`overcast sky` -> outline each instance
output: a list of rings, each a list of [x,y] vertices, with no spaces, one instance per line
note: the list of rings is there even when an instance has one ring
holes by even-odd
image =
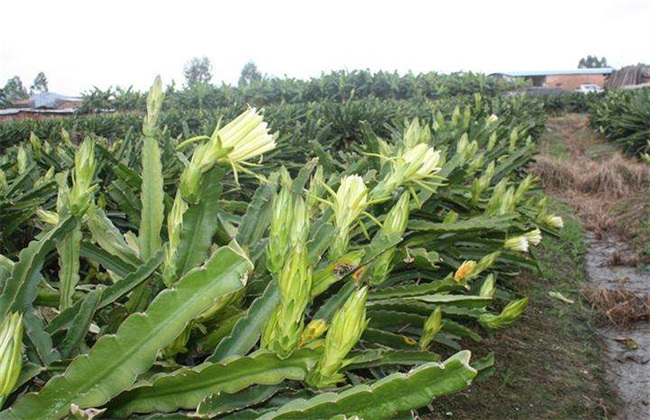
[[[650,63],[650,0],[475,0],[408,0],[386,1],[331,0],[163,1],[125,1],[13,0],[0,2],[0,86],[17,74],[28,88],[39,71],[44,71],[51,91],[73,95],[99,87],[120,86],[146,90],[158,73],[166,84],[174,80],[181,86],[183,65],[193,57],[207,56],[213,64],[213,82],[235,83],[244,64],[252,59],[261,72],[273,76],[307,78],[338,69],[396,70],[402,73],[470,71],[485,72],[524,70],[560,70],[576,68],[579,59],[589,54],[606,57],[610,66],[620,67],[641,62]]]

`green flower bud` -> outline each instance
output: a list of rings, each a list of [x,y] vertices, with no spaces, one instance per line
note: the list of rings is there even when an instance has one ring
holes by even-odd
[[[18,147],[17,156],[17,171],[19,175],[21,175],[25,173],[27,169],[28,164],[28,160],[27,155],[23,146],[22,145]]]
[[[57,225],[59,222],[59,217],[58,213],[52,211],[48,211],[41,208],[39,208],[36,212],[37,217],[44,223],[52,225]]]
[[[470,277],[474,278],[484,271],[491,267],[494,264],[501,254],[499,251],[497,251],[492,253],[485,256],[479,260]]]
[[[352,348],[356,345],[367,325],[365,307],[367,296],[367,287],[363,287],[352,294],[341,308],[334,314],[330,328],[325,339],[324,352],[314,368],[307,377],[307,382],[312,386],[319,388],[332,386],[344,379],[343,375],[338,372],[344,364],[344,360]]]
[[[6,175],[4,171],[0,169],[0,192],[3,192],[7,190],[8,189],[8,185]]]
[[[348,251],[350,230],[352,225],[361,215],[366,209],[368,205],[368,191],[362,178],[357,175],[351,175],[343,178],[339,187],[333,198],[333,208],[335,220],[336,232],[333,245],[330,248],[330,255],[331,259],[337,259]]]
[[[425,322],[422,334],[419,343],[421,350],[426,351],[437,334],[442,328],[442,311],[441,307],[437,307],[435,311],[429,316]]]
[[[309,188],[307,196],[307,205],[309,209],[311,215],[316,215],[319,211],[321,206],[321,202],[317,199],[322,199],[325,193],[325,189],[322,185],[325,183],[324,170],[323,166],[318,165],[314,173],[311,178],[309,185]]]
[[[149,91],[147,98],[147,114],[144,119],[143,128],[143,134],[147,137],[154,137],[157,122],[161,113],[163,103],[165,94],[162,88],[162,81],[160,76],[156,76],[155,80]]]
[[[12,313],[4,319],[0,328],[0,409],[5,400],[13,391],[19,377],[22,365],[22,336],[23,332],[22,319],[22,315],[17,313]]]
[[[496,276],[493,274],[489,274],[481,286],[479,293],[479,296],[489,298],[493,298],[495,294],[496,290]]]
[[[420,125],[419,120],[416,118],[411,121],[411,122],[404,133],[404,144],[407,149],[410,149],[414,147],[419,144],[429,144],[431,137],[431,132],[429,127],[425,124]]]
[[[502,311],[499,315],[489,314],[484,314],[480,315],[478,320],[481,325],[486,328],[493,329],[503,328],[512,324],[519,318],[524,311],[528,303],[528,299],[527,297],[509,303]]]
[[[490,136],[488,141],[488,145],[486,149],[489,152],[493,150],[498,140],[497,133],[495,130]]]
[[[504,178],[494,187],[492,195],[487,205],[485,210],[486,214],[491,216],[498,215],[501,210],[502,212],[504,199],[507,189],[507,185],[508,181]]]
[[[70,191],[69,200],[70,198],[69,206],[71,214],[77,216],[83,214],[87,209],[93,199],[93,193],[98,185],[92,185],[93,177],[95,171],[94,142],[92,139],[85,139],[75,153],[75,165],[72,180],[73,185]]]
[[[519,185],[514,195],[514,203],[520,203],[529,189],[533,186],[535,182],[535,178],[531,175],[527,175],[524,179]]]
[[[176,281],[176,263],[175,259],[177,250],[181,240],[181,235],[183,216],[188,209],[188,205],[182,198],[180,188],[176,193],[175,199],[167,218],[167,225],[168,241],[165,246],[165,259],[163,271],[163,282],[169,287]]]

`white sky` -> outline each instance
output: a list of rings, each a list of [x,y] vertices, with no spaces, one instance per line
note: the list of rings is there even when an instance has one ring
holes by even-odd
[[[424,72],[543,70],[575,69],[579,59],[589,54],[606,57],[611,66],[620,67],[641,62],[650,63],[650,0],[521,0],[369,1],[345,0],[149,1],[4,0],[0,4],[0,86],[17,74],[28,89],[40,70],[48,77],[50,91],[72,95],[98,87],[120,86],[146,90],[158,73],[166,84],[175,79],[178,87],[183,84],[182,68],[194,56],[207,56],[213,64],[213,82],[235,83],[244,64],[251,59],[261,72],[269,75],[307,78],[338,69],[359,69]]]

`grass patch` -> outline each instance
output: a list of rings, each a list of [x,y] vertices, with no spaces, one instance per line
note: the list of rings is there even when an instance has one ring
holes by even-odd
[[[583,264],[585,248],[583,227],[571,208],[555,201],[552,205],[556,213],[564,217],[565,225],[559,238],[546,236],[535,252],[540,264],[541,273],[524,273],[512,287],[515,292],[529,296],[530,303],[523,317],[510,328],[494,332],[474,350],[477,356],[493,351],[499,355],[496,361],[497,372],[483,383],[471,387],[465,392],[434,401],[432,418],[493,419],[516,418],[528,419],[539,418],[606,418],[616,414],[621,404],[605,379],[605,363],[601,356],[602,344],[592,325],[591,309],[579,296],[587,280]],[[576,303],[567,304],[548,295],[552,291],[559,292]]]

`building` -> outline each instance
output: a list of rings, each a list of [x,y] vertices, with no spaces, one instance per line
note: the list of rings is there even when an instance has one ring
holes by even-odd
[[[76,97],[70,97],[50,92],[43,92],[31,96],[28,100],[18,102],[14,103],[12,108],[6,109],[0,109],[0,121],[12,119],[36,119],[65,116],[69,116],[75,113],[76,109],[81,106],[83,99]]]
[[[596,85],[603,90],[605,86],[607,78],[612,72],[612,68],[598,68],[586,69],[543,71],[521,71],[497,73],[492,74],[490,76],[508,78],[522,78],[526,80],[530,80],[533,87],[544,88],[563,91],[574,91],[582,85]]]

